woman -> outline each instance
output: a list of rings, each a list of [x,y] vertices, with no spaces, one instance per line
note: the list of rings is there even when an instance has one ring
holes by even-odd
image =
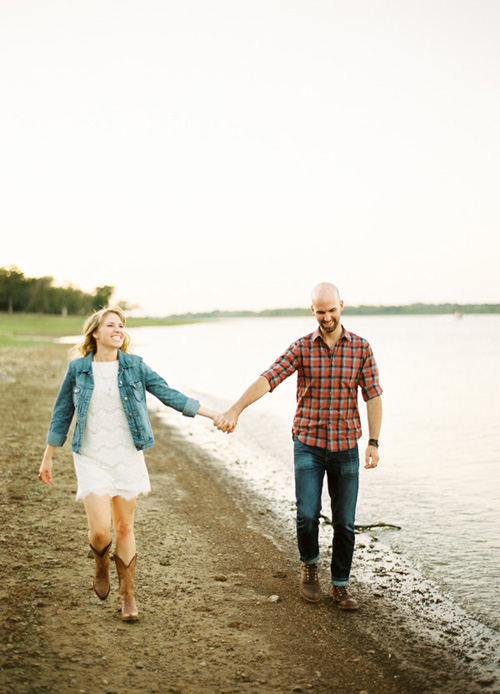
[[[143,450],[153,446],[153,434],[147,411],[146,390],[165,404],[192,418],[197,414],[214,420],[219,414],[202,406],[199,402],[173,389],[140,358],[129,353],[130,338],[125,331],[125,317],[120,308],[107,308],[94,313],[84,324],[84,340],[76,351],[83,356],[70,362],[55,404],[47,437],[47,445],[39,471],[39,480],[48,485],[52,484],[52,458],[56,447],[63,446],[75,411],[76,422],[72,443],[73,456],[78,483],[77,499],[83,499],[88,522],[88,537],[95,560],[94,590],[102,601],[109,593],[109,557],[111,545],[111,520],[114,527],[116,544],[114,557],[118,574],[122,619],[128,621],[138,620],[138,613],[134,597],[134,576],[137,556],[134,533],[134,512],[137,495],[151,491]]]

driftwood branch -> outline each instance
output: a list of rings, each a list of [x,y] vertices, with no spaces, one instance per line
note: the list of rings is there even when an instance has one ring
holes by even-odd
[[[386,528],[395,530],[399,530],[403,529],[399,526],[392,524],[381,522],[365,525],[355,525],[355,530],[362,532],[375,528]]]
[[[376,528],[386,528],[396,530],[401,530],[401,527],[396,525],[382,522],[375,523],[364,525],[355,524],[355,530],[359,532],[364,532]],[[330,518],[322,514],[320,516],[325,524],[332,525],[332,522]]]

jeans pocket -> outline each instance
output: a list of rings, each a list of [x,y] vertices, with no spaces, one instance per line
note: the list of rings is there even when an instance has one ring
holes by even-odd
[[[357,475],[359,472],[359,458],[358,447],[357,444],[354,448],[344,451],[339,454],[340,470],[340,474],[345,475]]]
[[[316,468],[321,465],[320,456],[315,448],[303,443],[296,438],[294,440],[294,462],[295,470],[303,470]]]

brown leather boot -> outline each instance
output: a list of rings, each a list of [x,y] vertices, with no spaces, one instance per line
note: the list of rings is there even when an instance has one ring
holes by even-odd
[[[115,554],[114,556],[119,580],[119,592],[121,603],[122,620],[127,621],[134,621],[138,619],[138,613],[134,597],[134,580],[137,555],[136,553],[130,562],[127,567],[122,559]]]
[[[321,589],[319,584],[317,564],[308,564],[302,563],[301,577],[300,582],[300,592],[305,599],[310,602],[317,602],[321,599],[322,595]]]
[[[91,545],[90,546],[94,555],[95,563],[95,574],[93,582],[93,587],[96,594],[101,600],[105,600],[109,593],[110,588],[109,569],[110,562],[109,555],[111,545],[111,541],[100,553]]]
[[[346,610],[356,610],[359,608],[359,604],[357,600],[347,592],[347,587],[343,586],[338,586],[332,585],[332,597],[338,604],[339,609]]]

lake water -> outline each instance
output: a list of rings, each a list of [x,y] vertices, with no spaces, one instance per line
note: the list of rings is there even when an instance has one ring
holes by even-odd
[[[388,565],[397,560],[400,572],[426,582],[442,597],[447,622],[456,606],[456,621],[469,616],[488,626],[492,652],[498,655],[500,620],[500,377],[499,366],[500,316],[476,315],[457,319],[452,316],[360,317],[344,316],[344,327],[369,339],[379,366],[383,394],[384,416],[381,438],[381,461],[377,470],[361,470],[361,484],[356,523],[366,525],[382,522],[399,526],[401,530],[372,530],[372,534],[386,553]],[[198,398],[205,404],[223,410],[296,338],[313,331],[317,325],[312,318],[233,319],[192,325],[131,330],[134,349],[174,387]],[[188,420],[171,411],[164,414],[167,421],[213,453],[242,483],[253,489],[278,511],[290,533],[294,534],[294,501],[291,426],[295,405],[295,375],[244,412],[235,433],[229,437],[218,432],[203,418]],[[389,572],[370,573],[357,554],[353,575],[390,589]],[[360,442],[362,452],[367,441],[365,406],[360,398],[364,435]],[[326,528],[323,541],[325,553],[332,534]],[[323,513],[330,515],[326,496]]]
[[[451,591],[458,584],[460,594],[472,589],[485,598],[487,618],[500,616],[500,609],[491,610],[492,589],[500,574],[500,371],[499,366],[500,316],[465,316],[461,321],[449,316],[344,317],[346,328],[368,338],[375,353],[384,390],[384,419],[381,437],[381,464],[377,470],[362,471],[361,495],[358,507],[358,523],[380,520],[402,526],[402,531],[390,539],[418,562],[427,565],[430,574]],[[277,319],[234,319],[219,322],[131,331],[135,350],[172,385],[202,399],[203,403],[226,408],[292,340],[315,329],[314,320],[306,318],[281,318]],[[214,431],[214,441],[227,447],[227,439],[232,438],[239,452],[248,447],[248,460],[254,453],[290,477],[292,468],[290,431],[295,405],[295,377],[290,378],[273,393],[246,410],[233,437],[225,437]],[[360,402],[362,416],[366,407]]]

